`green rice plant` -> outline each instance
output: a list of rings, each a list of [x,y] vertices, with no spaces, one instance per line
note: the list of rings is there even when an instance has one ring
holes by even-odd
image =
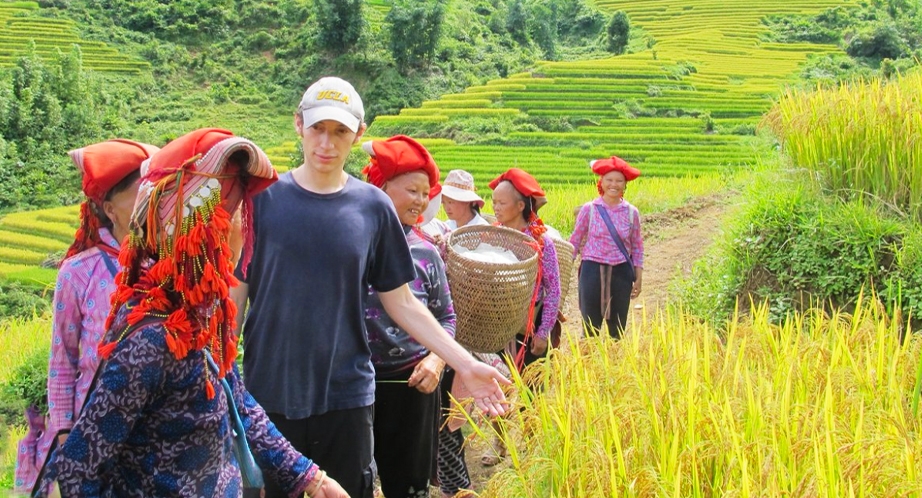
[[[28,319],[13,318],[0,320],[0,346],[4,352],[4,361],[0,363],[0,385],[10,380],[12,374],[22,364],[37,350],[50,350],[51,331],[51,317],[49,313]]]
[[[845,84],[840,87],[820,89],[810,92],[793,90],[786,93],[764,119],[763,124],[779,138],[785,153],[797,165],[815,171],[829,188],[848,198],[863,195],[870,195],[892,205],[893,209],[922,221],[922,99],[922,72],[914,72],[889,82],[878,80]]]
[[[47,313],[42,315],[27,319],[17,318],[9,318],[0,320],[0,348],[4,348],[4,361],[0,363],[0,385],[5,385],[11,380],[14,373],[31,358],[42,351],[50,351],[51,327],[51,315]],[[16,458],[17,441],[25,435],[25,427],[17,424],[12,426],[0,426],[0,489],[8,490],[12,488],[12,476]]]
[[[511,467],[493,475],[482,495],[500,498],[631,496],[635,497],[788,496],[914,496],[921,491],[922,440],[913,436],[922,428],[909,407],[922,341],[918,336],[901,343],[898,323],[865,299],[849,314],[814,311],[792,317],[780,325],[770,324],[766,306],[757,306],[749,318],[736,316],[719,331],[679,311],[638,318],[621,341],[599,338],[581,340],[571,331],[565,347],[516,380],[516,407],[504,421],[501,432],[510,453]],[[526,395],[528,383],[542,386],[542,392]]]
[[[0,427],[0,462],[0,489],[7,490],[11,490],[14,485],[14,471],[17,458],[18,442],[26,435],[27,429],[25,425],[14,425],[4,428]]]
[[[47,258],[48,254],[43,252],[38,252],[33,250],[0,246],[0,261],[14,264],[35,265],[39,265]]]
[[[59,240],[18,232],[4,231],[0,225],[0,248],[10,248],[25,249],[37,252],[48,253],[67,249],[68,244]]]

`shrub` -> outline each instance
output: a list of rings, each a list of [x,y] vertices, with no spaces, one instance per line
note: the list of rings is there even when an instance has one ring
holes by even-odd
[[[47,298],[42,297],[43,292],[28,288],[18,284],[12,283],[0,283],[0,316],[5,317],[15,317],[28,318],[41,314],[50,309],[50,304]]]
[[[48,362],[49,351],[35,348],[13,372],[10,378],[0,386],[0,423],[7,424],[21,422],[25,408],[31,406],[37,407],[40,413],[48,413],[47,388]]]

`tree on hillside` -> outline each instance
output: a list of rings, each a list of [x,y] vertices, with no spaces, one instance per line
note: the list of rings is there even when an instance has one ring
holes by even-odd
[[[389,35],[389,46],[396,65],[401,72],[405,72],[411,68],[419,68],[431,62],[437,48],[442,32],[445,10],[443,0],[430,3],[422,2],[410,2],[406,4],[393,5],[385,19]]]
[[[361,36],[365,23],[362,11],[363,0],[314,0],[316,11],[316,22],[319,29],[318,41],[321,48],[338,53],[343,53],[355,46]]]
[[[557,56],[558,32],[558,27],[557,8],[555,3],[538,2],[532,6],[532,26],[530,30],[532,39],[542,50],[545,59],[550,60],[555,60]]]
[[[529,43],[528,28],[528,13],[522,0],[515,0],[509,9],[506,20],[506,29],[515,41],[523,45]]]
[[[607,50],[612,53],[620,55],[624,53],[628,44],[630,36],[630,22],[627,14],[623,11],[618,11],[613,14],[607,30]]]

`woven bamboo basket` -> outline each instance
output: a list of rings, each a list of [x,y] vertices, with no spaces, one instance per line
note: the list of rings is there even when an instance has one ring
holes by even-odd
[[[452,232],[447,243],[446,269],[457,319],[455,340],[472,351],[486,353],[500,351],[516,334],[525,332],[528,310],[536,283],[538,265],[536,248],[532,239],[521,232],[507,228],[481,225],[462,227]],[[492,263],[477,261],[463,256],[454,249],[459,245],[472,250],[482,243],[509,250],[519,259],[517,263]]]
[[[574,246],[567,241],[559,239],[552,238],[556,251],[559,266],[560,286],[560,301],[561,311],[563,311],[563,307],[567,301],[572,282],[574,266],[573,256],[574,252]]]

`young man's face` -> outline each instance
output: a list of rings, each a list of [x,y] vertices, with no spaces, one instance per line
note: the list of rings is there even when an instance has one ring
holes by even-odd
[[[362,124],[357,133],[351,131],[346,125],[334,120],[325,120],[317,122],[309,126],[303,126],[300,115],[295,120],[296,127],[302,139],[305,166],[319,173],[332,173],[343,170],[344,165],[352,146],[358,142],[365,130],[366,125]]]

